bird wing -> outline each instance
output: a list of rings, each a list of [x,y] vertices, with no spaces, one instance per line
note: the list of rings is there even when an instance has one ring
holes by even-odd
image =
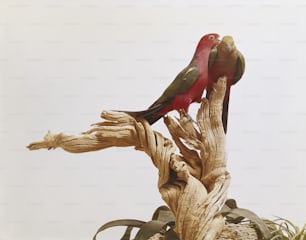
[[[176,96],[185,92],[193,85],[198,78],[199,76],[199,70],[193,60],[192,62],[179,73],[173,81],[166,89],[162,94],[149,108],[154,108],[158,105],[161,104],[163,105],[172,101]]]
[[[237,50],[238,51],[237,56],[236,68],[236,72],[235,73],[232,81],[232,85],[233,85],[239,81],[244,73],[245,69],[245,60],[243,55]]]
[[[218,55],[218,51],[217,48],[213,48],[210,53],[209,58],[208,65],[208,69],[212,68],[210,67],[213,66],[216,60]]]

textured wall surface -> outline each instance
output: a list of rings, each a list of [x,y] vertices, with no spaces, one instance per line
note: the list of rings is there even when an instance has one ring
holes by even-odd
[[[232,35],[246,59],[246,72],[242,80],[232,89],[227,143],[228,153],[228,167],[233,179],[228,196],[236,199],[240,207],[249,208],[263,217],[272,218],[276,215],[288,218],[300,226],[306,222],[306,108],[305,99],[306,75],[305,71],[306,53],[306,5],[304,1],[244,1],[240,0],[224,1],[175,1],[165,0],[151,1],[129,0],[125,1],[71,0],[54,1],[50,0],[1,0],[0,5],[0,138],[1,149],[0,170],[0,240],[43,240],[60,239],[71,240],[90,239],[100,225],[107,221],[119,218],[135,218],[148,220],[156,207],[163,204],[157,189],[157,171],[146,155],[129,148],[74,155],[60,150],[30,152],[24,147],[31,142],[41,139],[48,129],[54,132],[78,133],[88,129],[90,124],[98,121],[101,109],[122,109],[135,110],[145,108],[153,102],[176,75],[191,59],[197,42],[202,35],[211,32]],[[119,239],[118,231],[109,230],[105,235],[112,239]],[[161,120],[153,127],[168,135]],[[194,104],[191,109],[191,115],[195,113],[198,105]],[[140,184],[145,191],[138,191]]]

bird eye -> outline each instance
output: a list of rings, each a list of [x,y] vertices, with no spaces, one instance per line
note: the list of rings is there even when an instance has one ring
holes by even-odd
[[[209,38],[210,40],[214,40],[216,38],[212,35],[210,35]]]

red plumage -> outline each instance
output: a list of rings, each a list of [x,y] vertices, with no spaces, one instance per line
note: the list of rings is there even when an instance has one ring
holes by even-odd
[[[200,39],[193,57],[191,61],[176,77],[173,81],[162,94],[147,110],[135,112],[127,111],[123,111],[137,118],[144,118],[151,124],[152,124],[169,112],[173,110],[183,110],[187,113],[191,103],[196,102],[200,102],[204,91],[208,84],[208,65],[210,52],[213,47],[217,45],[219,36],[219,35],[214,33],[212,34],[207,34]]]

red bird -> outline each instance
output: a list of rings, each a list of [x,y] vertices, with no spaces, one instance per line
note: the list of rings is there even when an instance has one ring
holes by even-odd
[[[204,89],[208,86],[208,65],[211,49],[217,45],[219,36],[218,34],[212,33],[204,36],[200,39],[193,57],[189,65],[184,68],[162,94],[147,110],[135,112],[128,111],[124,111],[137,119],[141,118],[145,118],[150,124],[154,123],[170,111],[175,110],[183,110],[187,113],[191,103],[201,101]]]

